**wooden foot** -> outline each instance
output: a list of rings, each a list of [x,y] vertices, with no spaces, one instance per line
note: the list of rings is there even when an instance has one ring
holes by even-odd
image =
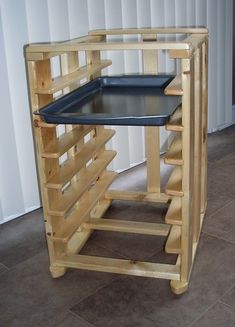
[[[183,294],[188,288],[188,282],[177,281],[175,280],[171,280],[170,284],[172,292],[177,295]]]
[[[54,278],[58,278],[63,276],[66,272],[67,268],[63,267],[55,266],[51,265],[49,268],[51,275]]]

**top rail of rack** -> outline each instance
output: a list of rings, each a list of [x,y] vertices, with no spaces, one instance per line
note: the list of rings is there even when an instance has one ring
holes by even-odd
[[[114,50],[169,50],[170,57],[175,58],[186,58],[191,56],[196,48],[200,47],[206,40],[208,36],[208,30],[205,28],[130,28],[126,29],[122,29],[94,30],[89,32],[89,35],[67,41],[48,43],[40,43],[30,44],[25,47],[25,54],[26,60],[42,60],[68,52],[77,51],[92,51],[99,50],[97,51]],[[164,41],[157,41],[155,36],[159,34],[172,35],[181,34],[185,34],[185,39],[179,41],[175,40],[171,41],[166,40]],[[136,40],[126,40],[122,38],[125,35],[140,35],[143,37]],[[120,36],[120,39],[115,38],[114,40],[110,40],[105,37]]]

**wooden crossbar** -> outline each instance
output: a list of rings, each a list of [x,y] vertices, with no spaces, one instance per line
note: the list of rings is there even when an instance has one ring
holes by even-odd
[[[90,219],[84,223],[84,227],[89,229],[102,230],[118,232],[135,233],[139,234],[154,235],[163,236],[167,236],[170,228],[169,225],[163,224],[151,223],[147,223],[131,221],[119,220],[110,219],[104,218],[106,219],[100,219],[92,218]]]
[[[155,263],[128,260],[120,259],[107,258],[95,256],[79,255],[66,255],[61,257],[57,258],[56,265],[64,267],[69,267],[73,268],[89,270],[105,272],[130,275],[146,277],[160,278],[174,280],[180,280],[180,273],[179,266],[175,265]]]
[[[118,190],[109,190],[105,195],[106,199],[118,200],[131,201],[151,202],[163,203],[167,203],[170,198],[169,196],[163,193],[151,192],[153,193],[143,192],[138,192]]]

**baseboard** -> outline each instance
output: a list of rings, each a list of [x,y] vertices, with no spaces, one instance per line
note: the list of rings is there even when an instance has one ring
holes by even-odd
[[[235,103],[232,107],[232,120],[235,124]]]
[[[8,216],[9,217],[2,218],[4,219],[0,221],[0,224],[2,224],[10,221],[14,219],[19,218],[24,215],[33,211],[40,208],[40,206],[34,206],[29,208],[28,208],[23,212]]]

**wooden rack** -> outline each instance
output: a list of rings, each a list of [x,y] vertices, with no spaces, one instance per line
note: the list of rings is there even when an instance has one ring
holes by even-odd
[[[191,28],[148,29],[120,29],[91,31],[88,36],[65,42],[48,44],[33,44],[25,47],[25,54],[36,147],[38,168],[50,260],[50,271],[54,278],[62,276],[69,267],[140,276],[170,279],[172,291],[178,295],[187,289],[199,238],[202,223],[206,208],[207,145],[207,67],[208,31],[204,28]],[[157,51],[167,50],[171,59],[180,61],[181,72],[165,89],[165,95],[178,95],[182,97],[182,105],[175,111],[165,129],[174,132],[175,136],[165,156],[165,164],[172,165],[173,169],[164,193],[160,188],[160,154],[159,127],[146,127],[147,185],[146,192],[134,192],[107,190],[117,175],[106,168],[116,155],[116,151],[106,150],[106,145],[116,132],[103,126],[65,125],[62,135],[58,136],[59,126],[45,123],[34,112],[54,100],[58,92],[65,94],[78,87],[83,80],[87,82],[101,75],[102,70],[112,64],[110,60],[101,60],[101,50],[142,50],[143,74],[154,74],[158,73]],[[165,252],[179,255],[175,265],[105,258],[78,254],[94,230],[103,230],[165,236],[166,240]],[[166,224],[155,224],[107,219],[101,218],[112,202],[117,199],[131,201],[161,202],[165,203],[169,202],[169,208],[165,218]],[[157,34],[184,34],[186,38],[182,41],[157,42]],[[139,36],[138,41],[107,40],[107,36],[118,35],[122,36],[131,34]],[[52,57],[59,57],[60,69],[60,76],[52,77]],[[79,52],[86,52],[86,66],[79,67]]]

